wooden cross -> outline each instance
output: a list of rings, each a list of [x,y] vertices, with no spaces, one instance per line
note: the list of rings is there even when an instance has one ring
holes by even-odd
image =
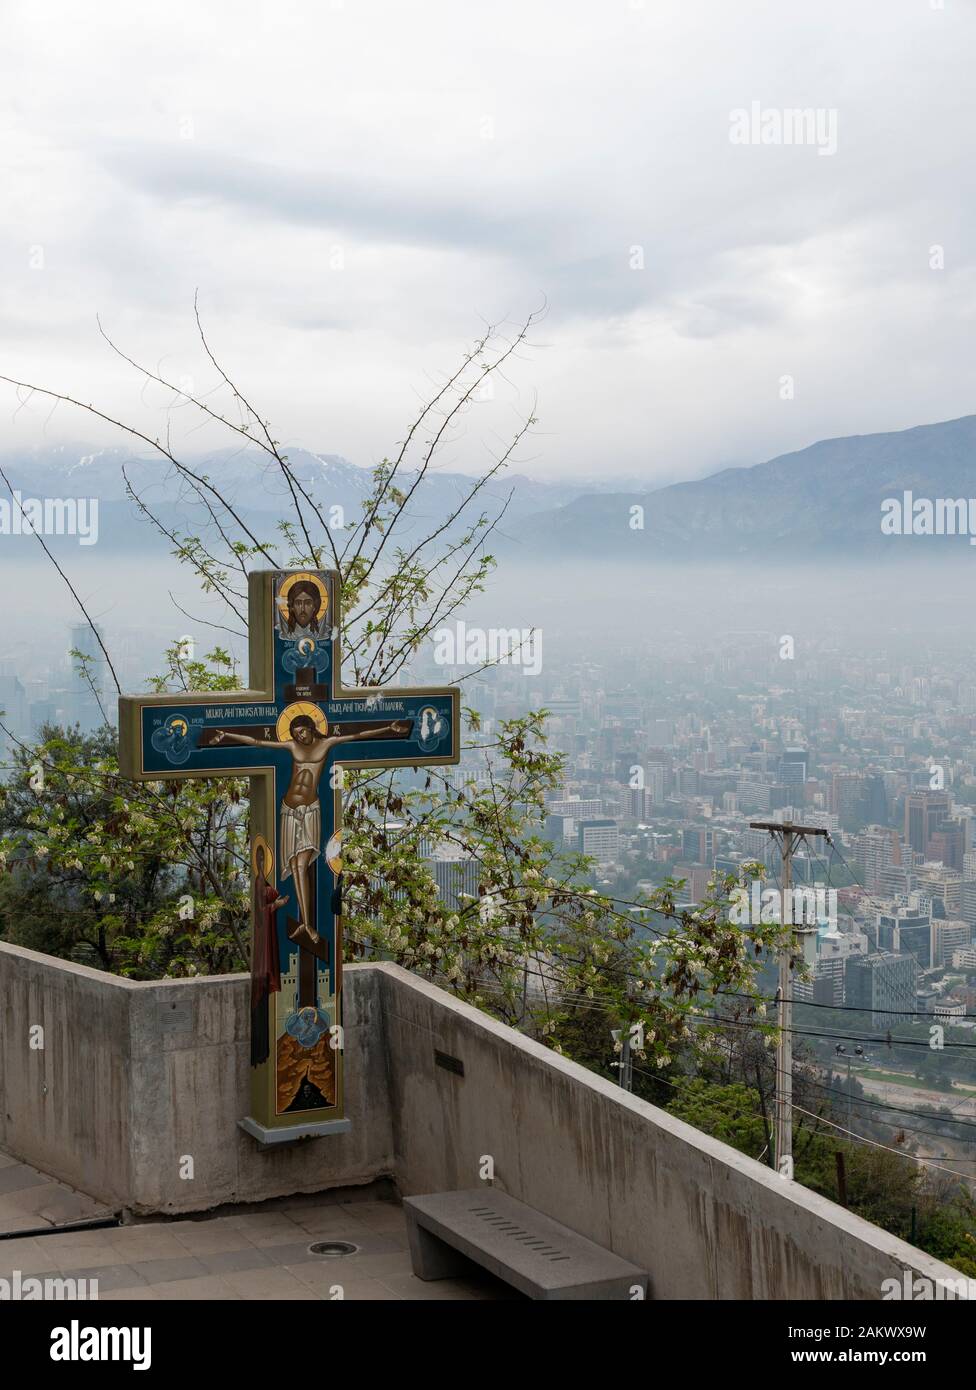
[[[123,775],[140,780],[249,775],[252,883],[251,1114],[239,1124],[264,1144],[349,1129],[344,1117],[341,1012],[341,766],[413,766],[460,762],[458,688],[342,689],[339,623],[339,575],[333,571],[258,571],[249,576],[250,690],[122,696],[119,703],[120,767]]]

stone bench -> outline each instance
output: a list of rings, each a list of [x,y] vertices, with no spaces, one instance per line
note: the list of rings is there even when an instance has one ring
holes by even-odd
[[[404,1200],[413,1272],[425,1281],[466,1276],[474,1263],[536,1300],[630,1300],[646,1297],[647,1273],[531,1207],[493,1188],[478,1188],[473,1190],[408,1197]]]

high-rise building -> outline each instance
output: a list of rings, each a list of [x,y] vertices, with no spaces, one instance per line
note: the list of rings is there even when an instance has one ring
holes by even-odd
[[[939,902],[944,910],[937,915],[958,917],[961,909],[962,876],[960,871],[948,868],[941,863],[927,862],[916,868],[915,877],[920,891],[935,902]]]
[[[953,951],[968,946],[972,943],[972,929],[966,921],[949,919],[933,919],[931,926],[931,950],[932,966],[936,968],[944,968],[951,962]]]
[[[808,768],[808,751],[803,748],[787,748],[780,757],[779,768],[779,780],[782,784],[795,788],[802,788],[807,778]]]
[[[725,792],[734,792],[737,779],[735,773],[728,771],[707,771],[699,773],[699,794],[711,796],[715,800],[719,800]]]
[[[711,863],[714,856],[714,844],[715,834],[713,829],[706,827],[690,827],[684,829],[682,833],[682,857],[694,863],[707,865]]]
[[[846,958],[839,956],[819,956],[816,963],[813,996],[814,1002],[835,1007],[843,1007],[845,992]]]
[[[477,896],[481,877],[481,863],[477,858],[466,853],[449,841],[434,842],[424,838],[419,846],[423,861],[434,877],[442,901],[452,910],[457,908],[462,900]]]
[[[889,897],[905,896],[911,892],[915,885],[914,874],[903,862],[902,866],[891,865],[881,870],[878,876],[877,891]],[[904,862],[906,850],[902,847],[902,858]],[[906,852],[914,857],[914,852],[910,850]]]
[[[681,895],[684,900],[693,903],[701,903],[706,896],[708,889],[708,882],[712,875],[712,870],[708,867],[681,862],[674,867],[673,878],[685,881],[685,887],[682,891]]]
[[[951,808],[949,793],[929,790],[917,790],[909,793],[905,798],[904,829],[905,842],[916,852],[929,857],[929,841],[944,820],[948,819]]]
[[[866,776],[865,785],[865,817],[869,822],[886,825],[889,818],[889,808],[884,776],[878,773],[871,773]]]
[[[0,730],[0,762],[11,762],[18,740],[26,741],[34,731],[30,727],[29,708],[26,690],[18,674],[17,663],[10,659],[1,659],[0,664],[0,710],[11,737],[8,744],[7,736]]]
[[[806,1001],[829,1007],[842,1007],[844,1002],[844,985],[846,969],[846,957],[839,955],[829,955],[817,958],[812,973],[804,979],[795,981],[793,987],[793,998],[800,1002]]]
[[[645,774],[645,792],[653,806],[662,806],[665,798],[665,768],[660,763],[650,763],[647,768]]]
[[[602,798],[582,798],[572,795],[551,801],[546,806],[546,814],[550,815],[571,817],[577,820],[588,818],[601,817],[604,808]]]
[[[576,844],[578,837],[575,821],[570,817],[547,815],[544,822],[543,835],[559,849],[568,844]]]
[[[877,944],[880,949],[896,953],[911,954],[916,960],[920,968],[927,969],[932,965],[931,944],[931,914],[918,908],[900,904],[891,911],[877,913]]]
[[[602,818],[579,821],[579,849],[584,855],[594,858],[598,864],[613,863],[619,855],[619,832],[617,822],[611,819]]]
[[[604,711],[606,716],[615,718],[627,723],[635,723],[640,719],[641,711],[641,701],[637,693],[632,690],[609,691],[605,698]]]
[[[930,836],[927,853],[927,857],[941,862],[949,868],[962,870],[966,846],[967,830],[964,823],[956,820],[944,820]]]
[[[739,809],[743,815],[748,815],[770,811],[770,787],[756,780],[740,780],[736,787],[736,793]]]
[[[861,773],[835,773],[832,778],[830,811],[837,816],[844,829],[856,829],[864,820],[864,809],[866,793],[866,780]]]
[[[739,835],[739,847],[745,858],[751,861],[756,860],[764,863],[764,858],[769,841],[769,837],[767,833],[761,830],[746,829]]]
[[[888,867],[900,864],[900,845],[896,831],[872,824],[852,838],[853,862],[858,866],[864,887],[873,892],[878,889],[882,872]]]
[[[892,953],[877,951],[862,957],[852,956],[847,961],[845,977],[845,998],[848,1006],[871,1012],[871,1027],[888,1030],[897,1022],[911,1022],[915,1009],[915,997],[918,968],[915,958],[910,955],[896,956]]]
[[[463,899],[469,899],[477,896],[481,875],[481,862],[472,856],[458,859],[435,859],[427,861],[437,884],[441,899],[449,909],[454,910],[458,907]]]
[[[107,664],[99,643],[102,633],[96,624],[95,632],[87,623],[71,625],[66,659],[68,675],[65,699],[67,719],[72,724],[78,724],[85,732],[99,727],[105,722],[105,700],[102,695],[106,688]]]

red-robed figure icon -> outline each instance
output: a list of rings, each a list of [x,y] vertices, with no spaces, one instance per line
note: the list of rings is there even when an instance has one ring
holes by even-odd
[[[266,852],[263,844],[259,842],[255,850],[254,899],[254,930],[251,1003],[252,1024],[251,1031],[251,1065],[257,1065],[267,1060],[270,1054],[270,994],[280,991],[281,985],[276,914],[288,902],[288,896],[279,896],[277,890],[268,881],[266,871]]]

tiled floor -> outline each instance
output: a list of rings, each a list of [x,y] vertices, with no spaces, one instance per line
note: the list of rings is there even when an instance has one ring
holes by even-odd
[[[0,1240],[0,1277],[53,1276],[98,1279],[98,1301],[134,1299],[229,1300],[462,1300],[517,1297],[510,1288],[484,1274],[463,1280],[424,1282],[412,1275],[402,1208],[389,1201],[336,1202],[323,1197],[321,1204],[304,1199],[276,1205],[274,1209],[199,1220],[183,1220]],[[353,1255],[327,1259],[309,1252],[313,1241],[346,1241],[358,1247]]]
[[[110,1216],[114,1213],[93,1199],[64,1185],[10,1156],[0,1151],[0,1234],[42,1228],[53,1228],[78,1221]]]

